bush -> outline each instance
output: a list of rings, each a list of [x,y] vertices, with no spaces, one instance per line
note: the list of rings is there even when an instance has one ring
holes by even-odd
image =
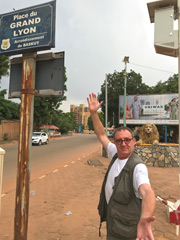
[[[4,133],[4,141],[6,141],[10,139],[10,134],[6,133]]]

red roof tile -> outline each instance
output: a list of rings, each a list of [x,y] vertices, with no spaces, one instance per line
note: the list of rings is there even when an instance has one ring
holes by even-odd
[[[52,130],[56,129],[60,129],[54,125],[44,125],[39,128],[41,129],[54,129]]]

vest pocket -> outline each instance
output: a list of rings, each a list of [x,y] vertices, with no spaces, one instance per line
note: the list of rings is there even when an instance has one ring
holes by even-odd
[[[119,220],[115,219],[112,219],[112,224],[111,233],[115,236],[119,238],[121,238],[125,240],[125,239],[129,240],[130,239],[136,239],[137,235],[137,225],[127,225],[120,223],[122,224],[119,224]]]
[[[117,187],[116,186],[116,190],[114,196],[114,200],[122,204],[128,204],[130,200],[131,196],[130,185],[130,181],[128,172],[124,172],[124,173],[121,178],[121,180]],[[116,179],[115,180],[116,182]]]
[[[112,210],[111,218],[111,222],[109,228],[110,232],[115,236],[120,238],[122,237],[126,237],[122,239],[128,239],[134,238],[134,240],[137,236],[137,224],[138,222],[136,213],[128,212],[122,216],[122,214],[118,212],[121,211],[114,211]],[[124,220],[121,220],[122,219]]]

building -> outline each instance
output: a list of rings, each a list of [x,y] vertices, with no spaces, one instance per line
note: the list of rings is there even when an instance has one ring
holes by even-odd
[[[81,104],[78,106],[74,105],[70,105],[70,112],[74,112],[75,116],[75,119],[78,124],[80,124],[84,125],[84,129],[88,129],[88,119],[90,115],[89,109],[88,106],[87,108],[85,104]]]

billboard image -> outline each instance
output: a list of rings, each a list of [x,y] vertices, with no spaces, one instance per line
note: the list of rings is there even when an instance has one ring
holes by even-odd
[[[178,93],[174,93],[176,94],[167,94],[147,95],[130,95],[126,96],[126,123],[129,124],[144,124],[148,122],[154,123],[155,124],[159,124],[178,125],[179,123],[178,117],[179,113],[179,104]],[[120,116],[119,123],[123,125],[124,113],[124,96],[120,94],[119,99],[119,108]]]

